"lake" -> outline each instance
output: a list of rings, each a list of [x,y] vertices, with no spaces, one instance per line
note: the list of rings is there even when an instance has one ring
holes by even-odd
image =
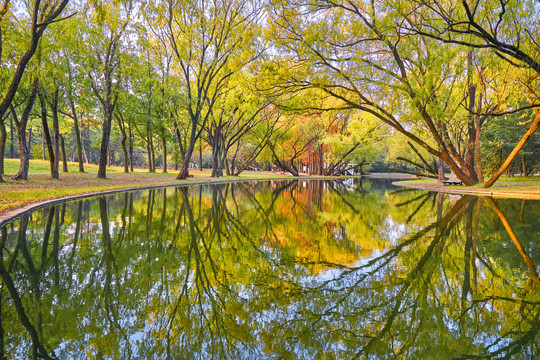
[[[261,181],[135,191],[65,203],[35,211],[2,227],[0,241],[0,354],[9,359],[51,358],[66,359],[401,359],[465,359],[488,358],[537,359],[540,355],[540,215],[540,201],[457,196],[395,187],[387,180],[362,180],[357,178],[334,181]]]

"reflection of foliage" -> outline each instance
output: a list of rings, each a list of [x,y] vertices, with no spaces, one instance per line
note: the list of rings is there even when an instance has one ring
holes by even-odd
[[[223,184],[205,187],[165,189],[115,195],[93,201],[71,203],[36,212],[3,229],[0,247],[2,251],[1,326],[4,331],[4,352],[23,359],[34,352],[58,357],[157,358],[431,358],[438,353],[441,358],[502,357],[520,353],[532,357],[538,353],[539,288],[526,262],[538,263],[538,246],[534,242],[539,220],[533,217],[539,204],[508,201],[488,203],[467,197],[451,204],[440,195],[415,191],[391,190],[386,184],[353,179],[333,182],[314,181]],[[517,250],[501,222],[501,212],[523,245],[522,253]]]

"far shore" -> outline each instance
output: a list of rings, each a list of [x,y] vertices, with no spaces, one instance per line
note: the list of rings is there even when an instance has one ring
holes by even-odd
[[[207,169],[202,171],[195,169],[190,170],[191,177],[184,180],[176,180],[177,171],[171,170],[167,173],[157,172],[152,174],[143,169],[136,169],[134,173],[124,173],[122,168],[109,168],[106,179],[97,179],[96,174],[97,167],[93,165],[87,165],[85,174],[74,171],[75,164],[71,164],[70,173],[60,173],[60,179],[51,179],[50,175],[38,167],[47,165],[34,160],[32,166],[37,169],[38,173],[31,173],[28,181],[18,181],[10,180],[9,175],[4,176],[5,182],[0,183],[0,225],[19,215],[37,208],[71,200],[109,194],[121,191],[131,191],[152,188],[169,187],[217,183],[265,180],[322,179],[337,179],[346,177],[314,176],[303,174],[299,177],[280,172],[255,171],[247,171],[238,176],[225,176],[218,178],[211,178],[211,171]],[[466,194],[482,196],[529,199],[540,199],[540,176],[534,177],[502,177],[492,188],[484,189],[481,184],[472,187],[462,186],[445,186],[433,179],[418,179],[413,175],[401,173],[369,173],[361,176],[368,178],[397,180],[392,183],[397,186],[453,194]]]
[[[176,180],[177,171],[173,169],[166,173],[161,172],[151,173],[143,169],[136,169],[134,173],[124,173],[122,168],[108,168],[107,179],[97,179],[95,165],[87,165],[84,173],[80,173],[71,168],[69,173],[60,173],[60,179],[52,179],[49,174],[41,171],[29,174],[29,181],[19,181],[11,180],[8,174],[4,175],[4,182],[0,184],[0,225],[27,212],[41,207],[53,205],[62,202],[103,195],[124,191],[132,191],[145,189],[219,183],[251,181],[290,180],[296,179],[309,180],[346,178],[340,177],[309,175],[302,174],[298,177],[280,172],[258,171],[247,171],[237,176],[225,176],[212,179],[210,170],[191,169],[189,178],[182,180]],[[41,165],[38,161],[34,161],[33,166]]]

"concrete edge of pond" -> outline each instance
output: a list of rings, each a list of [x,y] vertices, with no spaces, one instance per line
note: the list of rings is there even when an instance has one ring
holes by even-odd
[[[438,186],[417,185],[405,183],[402,181],[397,181],[392,183],[392,185],[414,189],[431,191],[456,195],[470,195],[490,197],[520,199],[531,200],[540,200],[540,193],[536,193],[532,194],[523,192],[522,193],[518,193],[495,190],[491,190],[482,188],[471,188],[463,186],[462,187]]]
[[[174,187],[182,187],[215,184],[235,183],[244,182],[283,180],[333,180],[349,178],[359,178],[363,176],[354,174],[353,176],[301,176],[299,177],[287,176],[267,178],[252,178],[202,181],[156,185],[150,185],[135,187],[131,187],[100,191],[76,195],[70,195],[58,198],[50,199],[37,202],[21,207],[10,210],[0,215],[0,228],[13,221],[18,219],[24,215],[33,211],[49,206],[60,204],[66,202],[104,196],[120,193],[127,192],[151,189],[156,189]]]

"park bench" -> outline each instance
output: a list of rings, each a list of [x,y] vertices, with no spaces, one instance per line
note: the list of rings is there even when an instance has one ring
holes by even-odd
[[[456,178],[452,179],[443,180],[442,182],[445,186],[452,185],[463,185],[463,182],[460,180]]]

